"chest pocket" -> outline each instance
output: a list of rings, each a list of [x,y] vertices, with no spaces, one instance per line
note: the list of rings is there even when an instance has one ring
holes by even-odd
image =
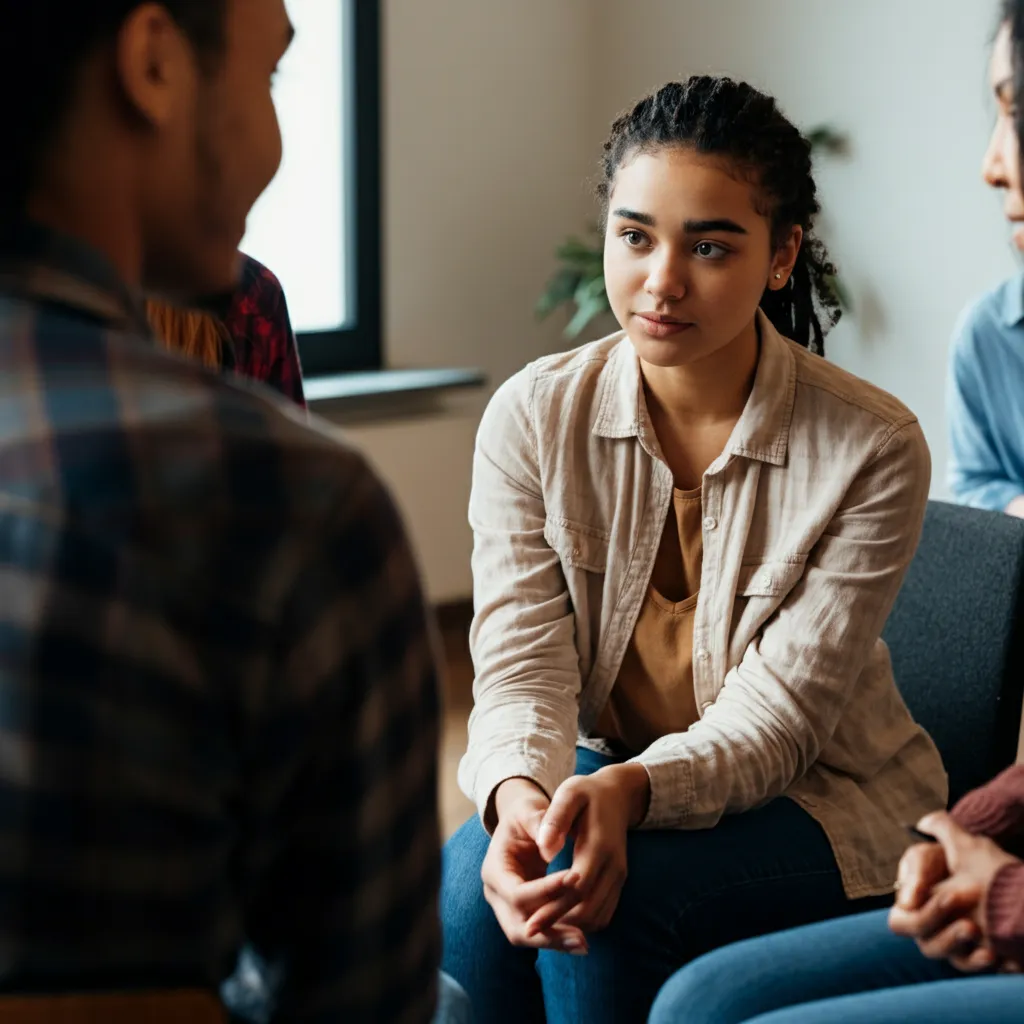
[[[544,536],[548,544],[558,555],[564,569],[577,569],[592,573],[606,574],[609,552],[609,536],[596,529],[576,524],[564,519],[550,517],[545,521]]]
[[[758,561],[742,565],[737,582],[730,642],[730,667],[741,660],[746,647],[759,633],[803,575],[806,557],[795,560]]]

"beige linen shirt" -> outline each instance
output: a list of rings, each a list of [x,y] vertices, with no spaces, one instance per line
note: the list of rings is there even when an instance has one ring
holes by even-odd
[[[694,627],[694,690],[701,718],[685,732],[663,736],[636,758],[651,775],[651,800],[643,828],[702,829],[784,794],[819,821],[831,841],[849,898],[889,892],[908,835],[904,826],[947,802],[946,778],[934,743],[913,720],[897,691],[881,632],[918,541],[930,482],[930,454],[916,418],[896,399],[781,337],[760,313],[761,349],[753,391],[726,447],[702,478],[704,555]],[[550,794],[573,772],[576,742],[602,749],[591,732],[607,701],[645,596],[674,489],[647,412],[637,355],[622,333],[531,364],[499,389],[484,415],[477,441],[469,516],[474,533],[475,613],[470,640],[476,673],[468,752],[460,765],[460,784],[484,815],[492,790],[510,776],[529,777]]]

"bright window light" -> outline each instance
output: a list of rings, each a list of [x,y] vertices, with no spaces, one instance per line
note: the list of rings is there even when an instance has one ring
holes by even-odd
[[[293,325],[297,332],[334,331],[351,323],[353,309],[348,261],[349,193],[352,77],[348,59],[351,27],[351,0],[290,0],[288,7],[297,35],[278,72],[274,94],[283,136],[284,156],[279,174],[251,212],[241,249],[270,268],[279,277],[286,294]]]

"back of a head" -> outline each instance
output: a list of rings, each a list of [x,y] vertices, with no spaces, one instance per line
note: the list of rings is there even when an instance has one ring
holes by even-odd
[[[290,41],[292,31],[283,0],[23,0],[0,0],[0,90],[4,107],[5,157],[0,163],[0,217],[9,222],[28,216],[62,232],[89,224],[95,237],[80,238],[95,248],[139,254],[131,269],[121,269],[149,289],[185,300],[233,286],[237,252],[249,210],[275,174],[281,159],[281,140],[271,93],[273,72]]]
[[[17,215],[38,179],[45,154],[73,101],[78,75],[87,59],[101,47],[111,42],[130,13],[142,3],[137,0],[0,0],[0,94],[3,98],[7,152],[0,164],[0,199],[4,215]],[[225,0],[166,0],[162,5],[201,52],[214,52],[223,46]]]

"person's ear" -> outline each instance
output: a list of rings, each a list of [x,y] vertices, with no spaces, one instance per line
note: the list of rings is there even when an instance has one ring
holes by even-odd
[[[797,260],[803,239],[803,228],[796,224],[791,230],[788,237],[773,255],[768,284],[768,288],[774,291],[780,290],[788,284]]]
[[[124,99],[135,114],[152,127],[161,127],[173,120],[184,104],[192,104],[195,94],[199,69],[192,45],[164,6],[157,3],[145,3],[135,8],[124,22],[116,40],[116,64],[119,83]]]

